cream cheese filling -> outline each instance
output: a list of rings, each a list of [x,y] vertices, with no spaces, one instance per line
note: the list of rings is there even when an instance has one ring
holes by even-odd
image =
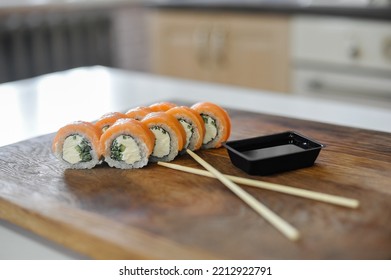
[[[81,161],[82,159],[79,152],[76,147],[82,142],[83,138],[82,136],[78,135],[72,135],[67,137],[64,141],[63,146],[63,156],[62,154],[63,159],[71,164],[75,164]]]
[[[140,160],[141,160],[141,155],[139,147],[137,143],[131,136],[126,135],[122,135],[116,138],[118,145],[125,147],[122,152],[122,160],[128,164],[132,164]]]
[[[160,127],[153,127],[149,130],[151,130],[155,136],[155,145],[152,154],[152,156],[159,157],[163,157],[168,155],[170,151],[170,136],[168,132],[162,128]]]
[[[202,115],[203,121],[204,119],[205,131],[205,135],[203,139],[203,144],[206,144],[216,138],[218,131],[216,126],[216,122],[214,119],[207,115]]]

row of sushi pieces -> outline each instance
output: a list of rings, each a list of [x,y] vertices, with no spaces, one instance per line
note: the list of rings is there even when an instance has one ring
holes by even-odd
[[[178,154],[182,154],[187,149],[194,151],[200,149],[218,148],[229,138],[231,130],[231,123],[229,115],[222,107],[210,102],[199,102],[190,107],[180,106],[170,102],[159,102],[146,107],[139,107],[131,109],[125,113],[113,112],[105,114],[95,122],[77,121],[60,128],[54,138],[52,147],[54,155],[69,168],[76,169],[90,169],[104,161],[110,166],[123,169],[141,168],[151,162],[163,161],[168,162],[173,160]]]

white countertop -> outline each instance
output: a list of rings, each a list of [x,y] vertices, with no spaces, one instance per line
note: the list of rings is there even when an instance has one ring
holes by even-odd
[[[36,136],[54,132],[60,127],[71,121],[80,120],[92,121],[109,111],[125,111],[133,107],[166,100],[178,100],[188,102],[209,101],[217,103],[224,107],[297,118],[387,132],[391,132],[391,110],[350,104],[262,91],[182,80],[156,76],[101,67],[80,68],[16,82],[7,83],[0,85],[0,117],[3,121],[0,142],[0,147],[9,144]],[[0,259],[71,259],[84,257],[52,243],[7,222],[0,220],[0,243],[3,247],[0,251]]]

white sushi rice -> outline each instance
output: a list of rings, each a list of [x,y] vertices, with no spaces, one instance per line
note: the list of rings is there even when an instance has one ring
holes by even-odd
[[[107,162],[110,167],[114,167],[122,169],[131,169],[140,168],[148,164],[148,160],[147,152],[148,150],[147,145],[141,140],[134,135],[118,133],[119,134],[113,134],[104,144],[105,149],[104,153],[105,157],[104,158],[105,162]],[[130,144],[126,149],[130,149],[127,151],[125,150],[123,154],[122,160],[117,160],[112,158],[111,155],[112,152],[111,149],[113,141],[123,136],[130,136],[132,140],[127,140],[127,143]],[[125,142],[121,142],[120,144],[125,144]]]
[[[86,135],[78,131],[75,131],[64,136],[56,143],[55,150],[54,154],[61,162],[65,167],[72,169],[90,169],[92,168],[101,162],[94,148],[91,143],[91,139]],[[79,153],[79,157],[77,157],[78,152],[75,147],[80,144],[83,139],[87,141],[88,144],[91,148],[90,154],[92,159],[88,161],[83,161]],[[72,136],[76,136],[73,142],[70,137],[74,138]]]
[[[181,153],[185,153],[186,149],[193,151],[195,150],[196,143],[198,142],[200,137],[201,137],[200,132],[198,128],[191,119],[185,116],[180,116],[178,119],[180,123],[183,127],[186,133],[186,137],[187,141],[186,144],[181,152]]]
[[[206,131],[205,132],[205,136],[204,136],[202,148],[205,149],[215,148],[217,143],[220,142],[222,135],[223,128],[219,119],[214,115],[210,113],[202,112],[201,115],[203,119],[205,126]],[[216,124],[215,127],[216,131],[214,131],[214,128],[209,126],[213,126],[213,124],[210,124],[211,119],[214,120],[215,124]],[[204,117],[208,118],[208,124],[205,123]]]
[[[192,128],[191,121],[187,120],[183,119],[185,118],[181,118],[179,119],[178,120],[180,124],[181,124],[184,129],[186,136],[186,143],[184,145],[184,149],[188,148],[189,144],[190,144],[190,140],[192,136],[193,132],[192,133]]]
[[[167,162],[172,161],[178,154],[178,140],[176,135],[169,125],[163,123],[153,124],[155,125],[150,126],[150,130],[154,133],[155,137],[155,143],[154,150],[149,158],[150,162],[156,162],[160,161]],[[158,131],[161,131],[162,128],[168,134],[170,140],[166,142],[167,138],[161,139],[163,138],[158,136],[160,136]],[[166,152],[162,154],[161,150],[165,150]],[[160,151],[154,151],[158,149]]]

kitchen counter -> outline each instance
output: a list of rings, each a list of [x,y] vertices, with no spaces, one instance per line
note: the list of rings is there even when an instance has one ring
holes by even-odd
[[[162,9],[183,9],[225,11],[257,12],[286,14],[309,15],[324,15],[335,16],[352,17],[389,20],[391,17],[391,6],[386,4],[369,6],[361,5],[333,5],[332,1],[327,4],[317,5],[315,0],[312,4],[307,4],[303,1],[272,1],[268,0],[264,1],[235,1],[227,0],[205,1],[199,1],[161,0],[156,1],[147,1],[146,6]]]
[[[329,101],[323,101],[319,99],[272,93],[255,90],[182,80],[100,67],[91,67],[87,68],[79,68],[16,82],[7,83],[0,85],[0,116],[3,120],[0,146],[11,144],[22,140],[56,131],[60,127],[69,122],[76,120],[95,120],[104,113],[111,111],[124,111],[132,107],[144,105],[163,100],[178,100],[189,103],[205,100],[217,103],[227,108],[237,109],[260,113],[283,116],[380,131],[391,132],[391,111],[389,110]],[[5,245],[0,252],[0,259],[63,259],[84,258],[84,256],[75,253],[4,221],[0,221],[0,243]]]

